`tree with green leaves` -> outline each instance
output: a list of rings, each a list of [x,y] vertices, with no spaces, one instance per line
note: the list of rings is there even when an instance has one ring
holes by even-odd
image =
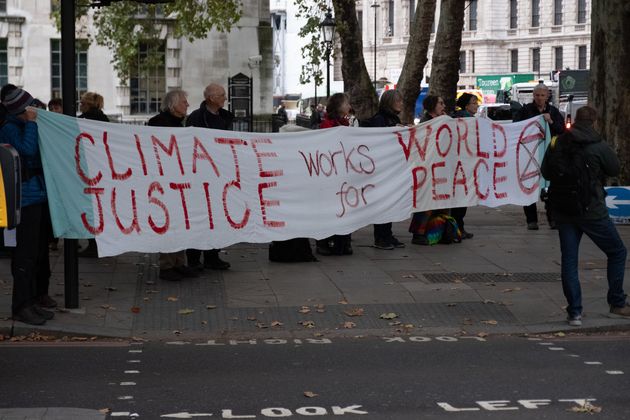
[[[144,4],[132,0],[113,1],[107,7],[91,8],[92,0],[75,0],[77,31],[79,37],[86,37],[90,41],[109,48],[113,55],[112,63],[119,78],[124,84],[128,81],[133,71],[141,72],[163,62],[164,52],[157,46],[163,42],[164,28],[173,38],[184,38],[190,41],[206,38],[212,29],[227,33],[239,20],[242,14],[240,0],[175,0],[161,4]],[[60,0],[53,0],[53,17],[60,29]],[[146,52],[138,66],[138,52],[141,45]],[[90,32],[88,24],[91,15],[94,31]]]

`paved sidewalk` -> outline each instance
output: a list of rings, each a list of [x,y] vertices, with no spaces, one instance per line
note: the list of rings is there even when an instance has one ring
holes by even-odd
[[[37,328],[10,320],[11,280],[8,259],[0,260],[0,334],[24,335],[28,333],[125,337],[174,340],[191,339],[235,339],[303,336],[424,334],[429,335],[531,333],[572,330],[630,328],[630,319],[616,319],[608,317],[605,256],[586,238],[582,243],[580,268],[585,314],[583,329],[568,327],[565,322],[564,301],[559,276],[559,243],[556,232],[542,222],[540,231],[527,231],[521,207],[509,206],[500,209],[470,208],[466,228],[476,236],[460,244],[428,246],[411,245],[406,222],[394,224],[395,235],[407,244],[407,248],[388,251],[372,248],[372,226],[353,233],[354,256],[320,257],[320,262],[285,264],[268,262],[266,245],[241,244],[228,248],[222,257],[232,263],[232,269],[224,272],[205,270],[200,278],[181,282],[164,282],[157,278],[157,255],[133,254],[95,260],[80,259],[80,310],[60,310],[53,321]],[[54,252],[51,294],[63,305],[63,252]],[[620,226],[619,230],[626,243],[630,243],[630,227]],[[394,313],[396,318],[383,320],[380,315]]]

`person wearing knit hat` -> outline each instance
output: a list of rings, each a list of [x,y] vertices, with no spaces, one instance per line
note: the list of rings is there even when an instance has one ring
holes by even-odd
[[[31,106],[33,101],[33,97],[25,90],[16,87],[15,89],[8,91],[4,97],[3,96],[2,102],[5,106],[7,108],[7,112],[11,115],[18,115],[22,113],[26,110],[26,107]]]

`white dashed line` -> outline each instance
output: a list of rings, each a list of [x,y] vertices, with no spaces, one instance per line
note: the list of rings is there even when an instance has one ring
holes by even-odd
[[[134,382],[121,382],[120,385],[123,386],[134,386],[137,384]]]
[[[142,361],[138,360],[127,360],[127,363],[139,363]]]
[[[127,374],[138,374],[141,372],[138,370],[125,370],[124,373]]]
[[[566,350],[562,347],[548,347],[548,350],[555,351],[561,351]]]
[[[142,350],[138,350],[140,349],[136,350],[135,349],[133,350],[129,350],[129,353],[142,353]]]
[[[607,370],[606,373],[612,375],[623,375],[624,373],[623,371],[615,370]]]
[[[131,396],[120,396],[116,398],[119,400],[131,400],[135,397]]]
[[[578,358],[582,356],[575,354],[571,354],[567,356],[571,357]]]
[[[109,416],[114,417],[127,417],[131,415],[131,413],[129,412],[113,412],[109,414],[111,415]]]
[[[540,341],[543,339],[539,338],[535,338],[531,337],[527,339],[530,341]]]
[[[553,346],[554,344],[555,343],[547,342],[546,342],[537,343],[540,345],[543,346]]]
[[[602,365],[602,362],[596,361],[586,361],[588,362],[584,362],[584,364],[589,365]]]

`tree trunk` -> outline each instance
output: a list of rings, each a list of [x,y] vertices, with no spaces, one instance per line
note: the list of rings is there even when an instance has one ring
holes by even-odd
[[[428,60],[427,54],[431,35],[431,29],[435,18],[436,0],[422,0],[417,3],[414,21],[410,31],[410,39],[407,49],[405,58],[397,88],[401,93],[403,97],[403,110],[401,114],[401,119],[403,123],[408,124],[413,123],[416,101],[420,92],[424,68]]]
[[[629,185],[630,179],[630,143],[627,138],[630,131],[630,50],[630,25],[630,3],[626,0],[592,1],[591,29],[590,96],[590,102],[598,111],[597,129],[617,152],[621,162],[620,185]]]
[[[358,119],[370,118],[376,111],[378,103],[378,99],[366,67],[363,54],[362,35],[359,28],[354,0],[333,0],[336,26],[336,31],[340,38],[342,57],[342,72],[344,83],[344,91],[349,94],[351,104]]]
[[[429,83],[429,94],[441,96],[444,100],[447,114],[452,112],[455,106],[455,102],[460,65],[459,60],[466,2],[462,0],[442,0],[440,11],[440,17],[433,52],[431,73]]]

